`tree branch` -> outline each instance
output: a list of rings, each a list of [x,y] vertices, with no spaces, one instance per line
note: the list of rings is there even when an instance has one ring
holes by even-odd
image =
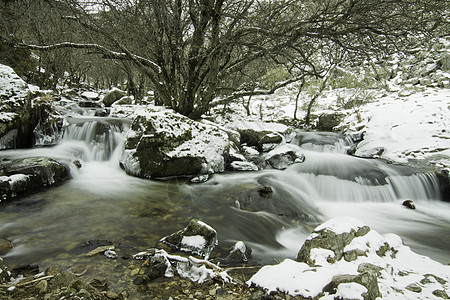
[[[130,54],[125,53],[121,52],[117,52],[109,49],[101,45],[97,44],[71,43],[73,42],[63,42],[59,43],[50,45],[31,45],[22,43],[15,45],[18,48],[23,48],[33,50],[49,51],[57,49],[67,48],[84,49],[94,50],[104,55],[109,58],[122,60],[133,59],[146,66],[152,68],[155,72],[160,73],[161,69],[159,65],[152,61],[141,56],[131,54],[132,58],[130,58]]]
[[[260,90],[244,91],[240,91],[236,92],[229,96],[225,98],[215,101],[210,104],[210,107],[212,107],[230,102],[230,101],[243,97],[250,96],[263,95],[267,95],[274,94],[277,90],[286,86],[290,84],[301,80],[307,76],[312,74],[303,74],[302,76],[293,78],[279,83],[269,90]]]

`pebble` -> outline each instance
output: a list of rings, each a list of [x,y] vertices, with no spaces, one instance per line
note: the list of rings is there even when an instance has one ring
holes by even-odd
[[[119,298],[118,294],[115,293],[110,291],[106,291],[108,292],[105,292],[105,296],[110,299],[115,299]]]
[[[45,280],[40,281],[37,285],[36,283],[36,288],[38,289],[40,294],[44,294],[47,293],[48,289],[48,282]]]

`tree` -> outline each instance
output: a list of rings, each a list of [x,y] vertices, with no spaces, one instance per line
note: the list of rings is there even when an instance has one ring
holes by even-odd
[[[403,49],[412,41],[428,36],[433,33],[448,32],[446,0],[327,0],[323,1],[307,0],[300,1],[290,0],[104,0],[92,1],[60,0],[55,2],[72,11],[64,16],[64,21],[84,28],[85,35],[71,37],[67,36],[58,43],[47,42],[31,45],[37,41],[30,41],[22,46],[36,50],[52,50],[66,48],[82,48],[102,55],[107,58],[129,60],[139,71],[147,76],[157,98],[165,105],[191,118],[198,118],[208,110],[217,96],[229,99],[265,92],[271,92],[291,82],[303,79],[305,75],[325,76],[319,56],[334,57],[333,52],[344,53],[346,58],[352,60],[363,59],[375,55],[383,55]],[[283,66],[292,77],[270,88],[259,86],[251,91],[245,89],[245,85],[230,88],[229,84],[232,78],[250,72],[254,64],[266,64]]]

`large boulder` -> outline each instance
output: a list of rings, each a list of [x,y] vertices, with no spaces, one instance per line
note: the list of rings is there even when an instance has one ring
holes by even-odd
[[[325,249],[330,252],[327,258],[328,262],[338,261],[346,255],[345,249],[352,241],[355,237],[366,235],[370,230],[370,228],[362,223],[353,218],[343,219],[333,219],[316,228],[310,236],[304,243],[297,256],[297,261],[306,263],[312,267],[318,263],[316,260],[317,249]]]
[[[111,106],[112,104],[120,99],[125,96],[126,96],[126,92],[123,91],[116,88],[114,88],[106,94],[103,98],[102,100],[103,104],[107,107]]]
[[[275,123],[258,122],[236,121],[226,126],[232,129],[238,131],[240,135],[240,140],[241,144],[247,144],[247,146],[254,146],[263,148],[263,144],[264,145],[269,143],[278,144],[282,141],[282,137],[288,134],[290,131],[289,127],[283,124]]]
[[[31,103],[29,100],[29,90],[27,84],[15,73],[13,69],[7,66],[0,64],[0,149],[7,149],[31,146],[32,136],[32,131],[34,127],[30,124],[30,115]]]
[[[327,113],[322,113],[319,117],[317,125],[317,129],[325,131],[331,131],[342,122],[346,115],[344,113],[338,112],[325,112]]]
[[[228,154],[232,145],[227,133],[214,126],[200,123],[167,109],[151,110],[138,113],[133,121],[120,154],[120,165],[128,174],[145,178],[162,178],[182,176],[192,176],[220,172],[225,170]]]
[[[278,146],[267,154],[265,159],[268,164],[273,168],[282,170],[295,163],[300,163],[305,160],[305,156],[303,152],[299,146],[291,144],[284,144]]]
[[[9,200],[21,196],[35,192],[43,187],[51,186],[62,182],[70,178],[70,171],[68,167],[50,158],[44,157],[32,157],[30,158],[26,158],[14,160],[1,166],[0,171],[0,200]]]

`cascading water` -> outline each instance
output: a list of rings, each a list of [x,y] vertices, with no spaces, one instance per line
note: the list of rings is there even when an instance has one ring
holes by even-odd
[[[256,172],[217,174],[204,184],[187,184],[183,181],[153,181],[127,176],[118,166],[117,149],[131,121],[89,115],[73,116],[66,118],[59,144],[54,147],[1,151],[9,159],[26,156],[48,156],[69,163],[80,159],[82,167],[73,171],[74,178],[65,184],[19,200],[6,207],[0,208],[0,235],[12,241],[15,247],[5,256],[6,264],[15,266],[37,262],[42,267],[55,264],[62,266],[88,265],[104,276],[121,276],[120,268],[127,269],[126,262],[118,260],[106,265],[102,259],[90,260],[84,257],[80,245],[91,240],[110,240],[123,251],[132,254],[154,246],[160,238],[182,228],[193,218],[202,219],[217,230],[221,247],[226,248],[238,240],[243,240],[253,248],[253,259],[265,264],[279,258],[295,257],[303,241],[314,226],[334,216],[343,215],[354,216],[381,233],[393,232],[398,234],[415,250],[447,264],[450,245],[450,204],[440,201],[437,179],[433,174],[405,167],[390,165],[380,161],[356,158],[344,154],[350,145],[340,135],[333,133],[298,132],[290,141],[304,149],[305,161],[291,166],[284,170],[267,170]],[[408,210],[400,204],[405,199],[415,200],[417,210]],[[270,187],[268,196],[261,196],[261,187]],[[111,283],[114,289],[114,278]]]
[[[90,150],[88,159],[96,161],[104,161],[109,159],[111,155],[119,144],[121,142],[123,129],[123,122],[117,120],[106,118],[77,118],[79,119],[71,118],[68,121],[69,125],[65,129],[63,135],[63,142],[77,141],[81,141],[86,143]]]

